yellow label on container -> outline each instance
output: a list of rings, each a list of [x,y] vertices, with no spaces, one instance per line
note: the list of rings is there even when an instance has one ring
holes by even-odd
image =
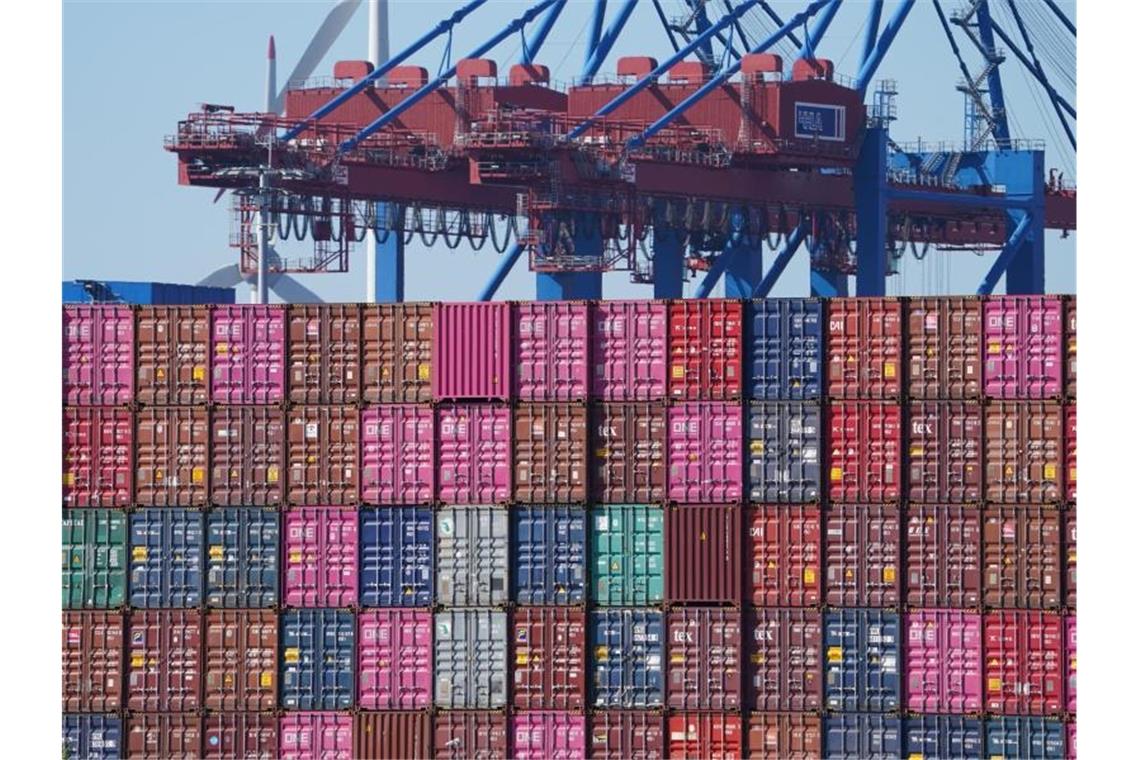
[[[765,449],[765,445],[764,441],[759,440],[755,440],[750,442],[750,450],[752,454],[757,455],[762,455]]]
[[[146,560],[148,555],[148,551],[146,547],[143,547],[134,547],[132,550],[132,559],[136,561],[142,561]]]
[[[837,662],[841,662],[843,658],[843,654],[842,647],[829,647],[827,651],[827,656],[828,662],[836,663]]]
[[[1056,478],[1056,472],[1057,468],[1055,463],[1047,463],[1044,467],[1044,476],[1046,480],[1052,480]]]
[[[894,362],[886,362],[884,365],[884,377],[887,379],[893,379],[896,375],[896,366]]]
[[[1077,477],[1077,470],[1075,466],[1070,468],[1068,476],[1071,481],[1076,481]]]
[[[921,446],[913,446],[910,450],[910,456],[915,457],[919,457],[923,456],[924,452],[924,448]]]
[[[805,584],[816,584],[816,571],[814,567],[806,567],[803,572],[803,580]]]
[[[155,482],[164,480],[164,471],[155,469],[154,474],[154,478]]]
[[[600,448],[595,450],[595,454],[596,458],[603,459],[608,458],[608,448]]]
[[[830,471],[830,479],[833,481],[837,481],[842,480],[843,476],[842,468],[838,467],[832,467]]]
[[[991,354],[1001,354],[1001,346],[1000,342],[992,341],[987,344],[987,352]]]
[[[672,369],[672,377],[675,379],[683,379],[685,375],[685,369],[684,365],[674,365]]]
[[[228,351],[228,344],[224,342],[220,342],[215,344],[215,353],[220,354],[226,354]]]
[[[155,370],[156,377],[159,381],[165,379],[165,370],[160,367]]]
[[[224,549],[222,545],[209,546],[209,557],[212,559],[221,559],[224,555]]]
[[[284,652],[284,661],[287,663],[295,663],[300,661],[300,648],[287,648]]]
[[[294,563],[302,561],[302,551],[294,551],[289,554],[289,561]]]
[[[193,483],[200,483],[204,482],[204,468],[192,468],[191,478]]]
[[[913,753],[909,755],[907,760],[924,760],[924,756],[919,753]]]
[[[883,569],[883,578],[884,582],[890,583],[895,581],[896,575],[896,569],[892,566],[888,566]]]
[[[417,370],[417,374],[419,380],[425,381],[430,379],[430,365],[426,364],[419,364]]]
[[[595,661],[599,662],[608,660],[608,647],[604,646],[599,646],[595,648]]]
[[[74,485],[75,481],[75,477],[74,473],[70,472],[64,472],[63,475],[63,484],[70,487]]]
[[[670,657],[670,664],[683,664],[685,661],[685,655],[680,652],[673,652]]]
[[[989,678],[987,681],[987,690],[991,692],[1000,692],[1002,687],[1002,682],[1000,678]]]
[[[516,654],[516,665],[523,666],[527,665],[529,661],[529,654],[525,651],[518,651]]]
[[[758,652],[752,654],[750,659],[753,664],[762,664],[765,662],[766,658],[764,654]]]
[[[131,661],[131,667],[136,668],[143,667],[145,664],[145,655],[139,654],[133,654]]]
[[[279,473],[278,468],[274,466],[270,466],[267,470],[267,480],[270,484],[274,484],[278,482],[279,477]]]
[[[195,365],[192,370],[192,379],[195,381],[204,381],[206,373],[205,367],[200,365]]]

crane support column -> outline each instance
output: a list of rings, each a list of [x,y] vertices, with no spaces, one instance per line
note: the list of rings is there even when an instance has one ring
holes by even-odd
[[[881,297],[886,295],[887,262],[886,257],[887,213],[887,187],[888,139],[887,130],[882,127],[869,127],[866,131],[854,172],[856,223],[857,227],[856,240],[856,295],[861,296]]]
[[[604,245],[600,227],[590,214],[580,213],[576,217],[572,237],[575,258],[590,257],[597,257],[597,269],[593,271],[543,272],[536,273],[536,299],[541,301],[591,299],[602,299],[602,268]]]
[[[385,241],[379,242],[372,233],[367,236],[368,245],[366,257],[367,295],[367,303],[387,303],[402,302],[405,297],[405,247],[403,229],[403,208],[395,204],[377,203],[378,220],[387,218],[393,223]]]
[[[813,268],[810,274],[810,288],[811,296],[825,298],[848,296],[848,275],[840,272],[817,270]]]
[[[990,157],[992,164],[991,175],[996,183],[1005,185],[1008,195],[1025,199],[1029,209],[1007,209],[1007,240],[1017,243],[1010,255],[1009,264],[1006,270],[1006,294],[1041,294],[1045,293],[1044,208],[1044,151],[1012,150],[991,152]],[[1033,216],[1020,241],[1015,240],[1015,234],[1027,211]]]
[[[743,211],[738,209],[732,213],[730,232],[724,255],[728,258],[725,273],[725,298],[751,298],[753,291],[757,288],[763,277],[763,241],[760,235],[749,235],[746,226],[747,219]]]
[[[652,266],[653,278],[653,297],[658,299],[683,297],[683,278],[684,234],[680,229],[669,226],[665,219],[665,214],[659,209],[655,209],[654,214],[652,238],[653,258]]]

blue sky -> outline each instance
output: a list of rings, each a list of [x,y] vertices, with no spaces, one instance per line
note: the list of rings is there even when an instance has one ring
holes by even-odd
[[[280,82],[284,80],[329,8],[329,2],[114,2],[65,0],[64,9],[64,277],[192,282],[237,258],[228,246],[229,212],[226,200],[212,205],[213,191],[177,185],[175,158],[162,149],[163,136],[174,132],[178,121],[202,102],[230,103],[245,111],[262,108],[267,37],[276,35]],[[954,89],[960,75],[929,1],[919,0],[876,77],[897,79],[899,119],[891,130],[895,140],[961,140],[963,96]],[[497,262],[488,245],[481,253],[428,249],[416,242],[408,247],[407,299],[473,299]],[[973,293],[993,257],[959,253],[917,261],[905,258],[901,276],[890,279],[889,292]],[[1043,108],[1026,74],[1013,61],[1002,69],[1016,136],[1047,139],[1046,165],[1062,167],[1074,179],[1072,150],[1055,151],[1055,117]],[[557,80],[568,81],[579,73],[584,36],[593,2],[571,0],[539,57]],[[852,77],[857,67],[866,5],[859,0],[846,1],[817,54],[835,60],[838,72]],[[452,0],[391,0],[391,48],[397,52],[461,4]],[[663,58],[671,51],[650,2],[642,1],[602,71],[611,71],[620,55],[649,54]],[[513,0],[493,0],[457,29],[453,50],[459,55],[484,40],[527,5]],[[1051,231],[1046,242],[1047,290],[1072,293],[1075,280],[1075,234],[1066,240]],[[304,276],[304,283],[328,300],[352,301],[364,298],[363,260],[358,255],[350,274]],[[367,12],[363,5],[317,73],[330,73],[334,60],[366,58]],[[773,295],[806,295],[808,276],[806,256],[801,252],[786,271]],[[628,283],[628,272],[607,273],[604,286],[606,297],[650,297],[650,289]],[[533,298],[533,276],[520,264],[499,291],[500,298]],[[491,54],[503,70],[517,58],[519,43],[512,37]],[[437,43],[412,61],[436,70],[443,47]],[[777,0],[771,4],[786,18],[805,3]],[[1076,2],[1062,0],[1060,5],[1073,17]],[[887,0],[885,18],[896,2]]]

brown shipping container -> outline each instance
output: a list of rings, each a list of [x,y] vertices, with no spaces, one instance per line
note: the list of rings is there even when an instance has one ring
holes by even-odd
[[[909,505],[906,516],[906,604],[912,607],[927,608],[977,608],[980,604],[982,580],[981,562],[982,546],[981,511],[975,506],[951,505]]]
[[[209,350],[210,328],[209,308],[205,306],[143,306],[138,309],[136,317],[136,401],[141,404],[159,406],[205,404],[209,398]]]
[[[506,760],[508,739],[507,720],[504,713],[485,711],[443,711],[434,713],[434,756],[440,760]]]
[[[609,504],[640,504],[660,502],[665,496],[666,460],[665,441],[666,421],[664,404],[656,403],[602,403],[591,407],[591,452],[594,464],[590,484],[594,502]]]
[[[910,398],[934,400],[977,400],[982,396],[983,334],[982,300],[978,298],[931,298],[908,298],[907,309],[907,361],[909,366],[908,389]]]
[[[272,713],[223,713],[209,713],[204,720],[204,757],[208,760],[230,760],[234,758],[253,758],[268,760],[279,757],[278,718]]]
[[[985,573],[983,601],[988,608],[1022,609],[1053,609],[1060,606],[1062,597],[1062,536],[1061,513],[1047,507],[1018,506],[988,506],[984,514],[983,543]]]
[[[589,757],[593,760],[663,760],[665,753],[664,733],[665,729],[663,716],[658,712],[633,711],[594,710],[590,716],[590,742]]]
[[[514,434],[514,500],[521,503],[584,503],[587,496],[587,448],[588,434],[587,411],[585,405],[569,403],[549,404],[521,404],[513,410]]]
[[[822,756],[823,747],[821,718],[817,715],[798,713],[752,713],[748,718],[746,740],[746,759],[751,760],[815,760]]]
[[[297,404],[354,404],[360,399],[361,377],[361,331],[360,306],[353,304],[324,304],[320,305],[288,305],[286,315],[288,334],[287,357],[289,400]]]
[[[210,434],[207,409],[198,407],[143,408],[136,415],[135,500],[143,506],[202,506],[208,502],[209,494],[207,485],[208,453]]]
[[[856,399],[879,400],[897,399],[901,397],[903,324],[900,300],[888,298],[829,299],[827,306],[828,321],[827,344],[827,396],[834,399]]]
[[[355,505],[358,500],[359,470],[359,431],[358,410],[353,407],[331,406],[294,407],[288,413],[287,461],[289,466],[288,504],[298,506]]]
[[[1072,401],[1077,400],[1077,296],[1070,296],[1064,300],[1065,316],[1064,320],[1065,348],[1065,386],[1067,398]]]
[[[986,500],[995,503],[1017,503],[1032,504],[1055,503],[1062,498],[1061,480],[1064,468],[1062,407],[1058,404],[1049,402],[990,402],[985,408],[985,482]]]
[[[202,718],[197,715],[172,713],[146,714],[132,714],[126,721],[125,757],[131,760],[195,760],[202,756]]]
[[[694,604],[726,603],[739,606],[741,602],[741,509],[735,506],[680,505],[665,509],[666,584],[665,589],[666,600],[673,604]]]
[[[278,633],[278,614],[268,610],[214,610],[206,614],[205,649],[205,686],[204,707],[214,711],[234,712],[272,710],[276,708]]]
[[[65,612],[63,616],[62,659],[62,711],[66,713],[90,712],[97,713],[117,712],[122,706],[124,659],[124,618],[120,612]]]
[[[353,730],[353,760],[417,760],[431,758],[431,717],[426,711],[414,712],[359,712],[355,714]]]
[[[826,604],[839,607],[893,607],[899,603],[901,566],[900,547],[901,530],[899,508],[895,505],[832,505],[825,516]]]
[[[1065,513],[1065,542],[1066,564],[1065,590],[1066,594],[1066,606],[1071,610],[1077,610],[1077,510],[1074,506]]]
[[[284,442],[285,414],[279,408],[264,406],[219,406],[213,408],[211,424],[211,474],[210,481],[211,503],[221,506],[275,506],[281,504],[285,467],[285,447]]]
[[[1076,403],[1072,402],[1065,407],[1065,440],[1066,470],[1065,489],[1066,499],[1070,502],[1075,502],[1077,497],[1077,410]]]
[[[432,400],[432,305],[423,303],[369,305],[363,306],[363,398],[367,403],[411,403],[426,402]]]
[[[667,706],[672,709],[737,711],[741,706],[742,668],[741,612],[737,609],[715,608],[678,608],[667,612]]]
[[[747,673],[744,701],[747,708],[758,712],[807,711],[819,709],[822,703],[823,677],[822,643],[823,631],[821,614],[817,609],[767,608],[749,610],[745,616],[745,638]]]
[[[820,508],[815,505],[766,505],[747,508],[748,535],[746,547],[747,557],[751,565],[750,594],[752,604],[759,607],[775,607],[779,606],[804,607],[817,605],[820,600],[821,577],[821,537],[822,533]]]
[[[198,610],[135,610],[129,617],[127,708],[132,711],[149,712],[196,712],[201,708],[202,676],[202,613]]]
[[[517,607],[512,614],[511,660],[513,664],[513,703],[516,708],[526,710],[581,710],[585,702],[586,683],[585,674],[586,665],[585,656],[586,645],[585,614],[581,608],[555,607]]]
[[[905,448],[909,455],[909,498],[912,502],[935,503],[976,503],[982,499],[982,407],[977,403],[951,402],[916,402],[911,404]]]

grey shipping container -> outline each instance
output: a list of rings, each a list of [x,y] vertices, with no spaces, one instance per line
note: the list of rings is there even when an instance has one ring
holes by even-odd
[[[823,351],[822,328],[822,302],[818,299],[755,299],[745,303],[746,345],[744,361],[746,376],[746,396],[758,400],[814,400],[821,396]]]
[[[621,609],[591,612],[589,623],[589,634],[593,676],[592,681],[592,704],[597,708],[638,708],[661,707],[664,702],[664,619],[660,611]]]
[[[1065,746],[1065,729],[1060,721],[1034,717],[999,716],[987,718],[985,728],[985,757],[1022,758],[1028,760],[1060,760],[1066,757]],[[1071,751],[1069,756],[1076,756]]]
[[[511,541],[514,547],[512,564],[514,599],[520,605],[580,604],[585,601],[586,519],[585,510],[579,506],[536,506],[516,505],[511,511]]]
[[[62,579],[62,604],[65,609],[103,609],[119,607],[125,602],[127,578],[126,564],[127,544],[127,519],[124,512],[116,510],[66,510],[62,522]]]
[[[122,720],[119,716],[111,714],[64,714],[62,720],[63,760],[116,760],[121,757],[122,741]]]
[[[938,758],[946,760],[976,760],[982,756],[983,744],[983,727],[980,718],[952,715],[915,715],[904,719],[903,758]]]
[[[826,653],[825,705],[828,710],[843,712],[887,712],[899,709],[901,702],[900,619],[896,612],[849,608],[828,610],[824,619],[824,645]]]
[[[206,574],[206,601],[208,606],[222,608],[259,608],[274,607],[278,602],[280,535],[279,514],[274,511],[258,508],[217,508],[209,511],[206,518],[207,569]]]
[[[355,618],[351,612],[323,609],[288,610],[281,615],[281,652],[282,656],[281,687],[281,705],[288,710],[344,710],[352,707],[354,695],[355,655]]]
[[[352,759],[357,760],[418,760],[431,758],[431,739],[432,727],[431,716],[426,712],[386,711],[382,712],[358,712],[354,718]]]
[[[897,760],[902,756],[901,723],[898,717],[870,714],[850,714],[846,715],[830,715],[824,719],[824,756],[830,760]]]
[[[130,540],[131,562],[130,585],[130,606],[138,608],[183,608],[198,607],[202,600],[204,572],[203,531],[204,524],[203,513],[197,510],[157,508],[137,510],[130,515]]]
[[[445,709],[494,709],[504,707],[507,702],[507,617],[505,612],[485,609],[442,610],[435,615],[435,685],[435,706]]]
[[[818,501],[820,490],[821,412],[819,403],[785,402],[753,403],[748,410],[748,452],[749,496],[752,502],[773,503],[791,503]]]
[[[451,606],[492,606],[506,603],[508,599],[509,552],[508,512],[505,508],[486,506],[440,508],[436,514],[436,603]]]
[[[433,579],[434,556],[433,535],[433,512],[429,507],[384,507],[380,508],[361,508],[359,515],[359,544],[360,548],[359,581],[360,605],[367,607],[426,607],[431,606],[434,592]]]

